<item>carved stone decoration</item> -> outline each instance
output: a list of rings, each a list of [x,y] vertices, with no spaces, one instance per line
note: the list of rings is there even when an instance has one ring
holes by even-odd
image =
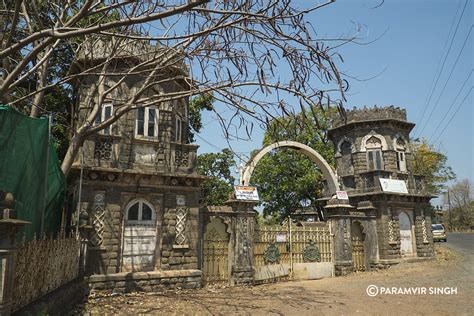
[[[321,260],[321,256],[319,248],[316,245],[314,241],[310,239],[309,242],[304,249],[303,254],[303,258],[304,262],[320,262]]]
[[[238,218],[238,231],[240,243],[238,251],[239,255],[239,264],[241,265],[245,265],[250,266],[251,264],[251,259],[249,251],[250,249],[250,244],[248,236],[248,218],[246,217],[242,217]]]
[[[223,239],[215,227],[212,227],[207,233],[205,239],[205,240],[210,241],[221,241]]]
[[[179,182],[177,178],[173,178],[170,180],[170,184],[173,186],[176,186],[180,183]]]
[[[187,241],[187,239],[185,235],[186,222],[187,212],[187,208],[185,207],[178,207],[176,211],[176,232],[175,245],[182,246],[186,245]]]
[[[90,240],[91,244],[96,247],[102,245],[105,226],[105,192],[98,192],[95,194],[92,215],[92,225],[94,228],[94,232]]]
[[[104,160],[111,160],[112,156],[112,140],[101,139],[95,141],[94,153],[94,157],[95,159]]]
[[[275,242],[270,242],[267,247],[264,253],[263,257],[266,264],[271,263],[276,263],[280,261],[281,254]]]
[[[422,228],[422,239],[423,243],[429,243],[427,231],[426,222],[424,214],[424,212],[422,212],[422,218],[421,222]]]
[[[188,165],[189,158],[189,154],[187,151],[177,150],[175,152],[175,165],[178,167],[187,167]]]
[[[396,221],[394,218],[390,218],[388,222],[388,240],[389,244],[396,244],[397,242],[395,235],[395,229]]]
[[[343,221],[343,237],[344,235],[343,250],[344,254],[347,255],[349,254],[350,247],[349,246],[350,233],[348,227],[348,221],[349,220],[345,219]]]

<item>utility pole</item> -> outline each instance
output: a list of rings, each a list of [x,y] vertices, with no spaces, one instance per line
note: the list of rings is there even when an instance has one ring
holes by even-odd
[[[448,204],[448,208],[449,224],[450,230],[452,230],[452,219],[451,210],[450,197],[450,193],[448,188],[447,192]]]

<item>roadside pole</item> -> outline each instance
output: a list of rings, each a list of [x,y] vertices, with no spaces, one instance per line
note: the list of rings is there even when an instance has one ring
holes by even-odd
[[[292,247],[293,247],[292,243],[292,239],[291,218],[289,215],[287,220],[288,224],[289,238],[289,247],[290,265],[290,279],[293,279],[293,251]]]
[[[41,220],[40,233],[39,237],[41,238],[43,236],[44,232],[44,220],[46,209],[48,190],[49,163],[50,149],[51,127],[51,114],[49,114],[48,117],[48,136],[46,148],[46,154],[45,175],[44,183],[43,198],[43,204]]]
[[[448,205],[449,224],[450,229],[452,232],[452,219],[451,208],[450,199],[450,195],[449,188],[447,191]]]

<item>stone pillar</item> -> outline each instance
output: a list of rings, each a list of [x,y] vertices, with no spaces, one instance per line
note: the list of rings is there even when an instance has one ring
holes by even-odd
[[[351,226],[350,211],[354,210],[354,207],[350,205],[348,200],[340,200],[336,198],[333,198],[328,201],[326,206],[324,207],[326,211],[326,217],[330,225],[331,231],[334,236],[334,243],[333,260],[335,267],[335,272],[336,276],[346,275],[353,272],[352,250],[351,241]]]
[[[14,200],[11,194],[7,193],[3,202],[4,206],[0,205],[0,287],[0,316],[9,315],[11,314],[11,308],[13,292],[14,260],[14,255],[16,247],[15,242],[15,235],[19,228],[28,222],[16,219],[15,213],[12,208]]]
[[[365,242],[364,249],[365,247],[366,266],[366,270],[369,270],[374,267],[378,266],[379,255],[378,238],[376,220],[376,209],[373,205],[371,201],[360,201],[357,206],[357,211],[360,216],[365,220],[364,230],[365,234]]]
[[[231,241],[232,253],[229,254],[229,259],[232,264],[231,277],[231,285],[245,284],[249,284],[253,283],[254,272],[253,261],[253,241],[256,219],[256,211],[253,209],[256,203],[251,201],[230,200],[225,203],[232,208],[233,212],[232,211],[231,225],[233,234],[231,234]]]

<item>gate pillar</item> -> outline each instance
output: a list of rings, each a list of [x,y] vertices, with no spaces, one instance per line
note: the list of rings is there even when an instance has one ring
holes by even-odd
[[[351,212],[356,208],[349,204],[349,200],[342,200],[335,198],[333,198],[328,201],[326,206],[324,207],[326,211],[326,217],[328,220],[332,234],[334,234],[334,248],[333,252],[334,254],[333,259],[334,257],[335,272],[336,276],[346,275],[354,271],[352,256],[351,229]]]
[[[13,197],[10,193],[6,193],[4,199],[0,200],[0,316],[9,315],[11,314],[12,299],[13,295],[14,267],[14,255],[16,250],[15,235],[19,228],[24,225],[30,223],[25,221],[16,219],[15,211],[12,209],[14,201]]]
[[[254,260],[253,255],[253,240],[255,228],[257,212],[254,209],[256,203],[252,201],[230,200],[225,203],[232,208],[231,229],[232,229],[231,240],[231,250],[229,254],[229,260],[231,263],[231,285],[244,284],[249,284],[253,283],[254,277],[254,269],[253,264]]]

